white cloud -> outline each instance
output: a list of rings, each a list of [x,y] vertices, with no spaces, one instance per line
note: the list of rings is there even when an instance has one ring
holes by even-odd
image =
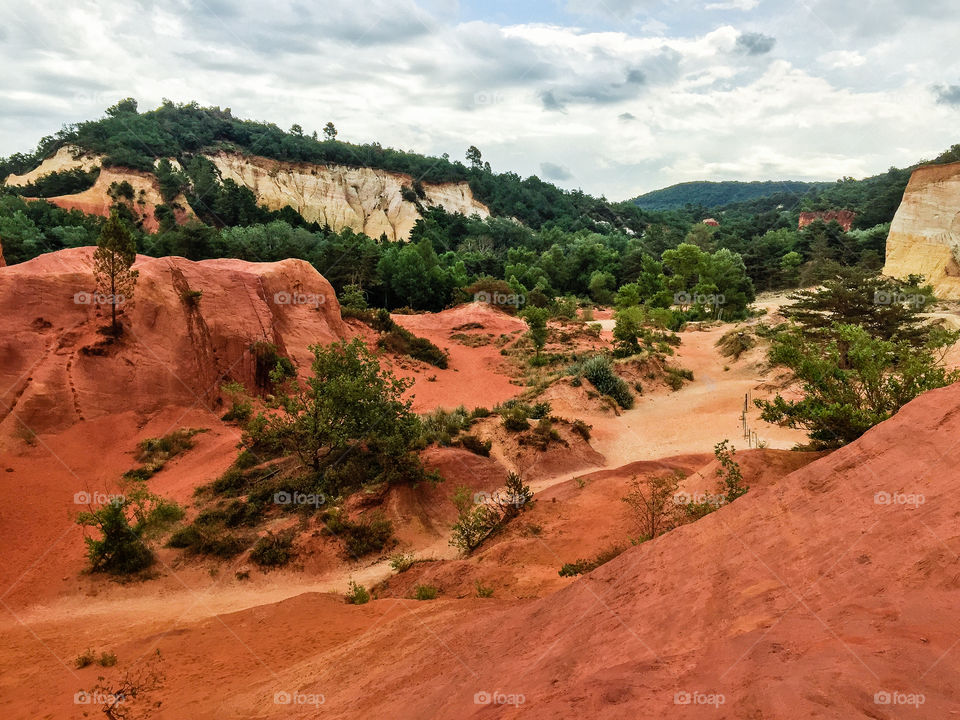
[[[754,9],[759,5],[761,0],[725,0],[721,2],[708,3],[705,7],[706,10],[732,10],[749,11]]]
[[[858,67],[866,63],[866,58],[858,52],[854,51],[844,51],[834,51],[823,54],[817,59],[821,64],[832,69],[842,69]]]
[[[157,106],[163,98],[232,107],[234,115],[319,130],[332,119],[342,138],[461,158],[468,145],[477,144],[496,170],[553,174],[559,183],[616,199],[690,179],[830,178],[882,171],[893,163],[906,164],[955,143],[960,62],[952,51],[960,21],[906,12],[903,32],[878,38],[852,23],[826,22],[823,3],[809,5],[817,12],[780,0],[765,0],[763,22],[715,25],[702,11],[703,0],[630,1],[607,2],[618,13],[658,12],[648,30],[615,21],[595,31],[545,22],[501,26],[491,22],[457,23],[454,1],[372,0],[361,7],[346,0],[329,0],[317,14],[299,5],[278,3],[266,14],[255,0],[171,0],[163,6],[112,0],[58,7],[39,1],[0,5],[0,65],[17,70],[0,74],[0,154],[26,150],[62,124],[96,117],[122,96],[136,96],[144,109]],[[712,3],[745,6],[755,0]]]

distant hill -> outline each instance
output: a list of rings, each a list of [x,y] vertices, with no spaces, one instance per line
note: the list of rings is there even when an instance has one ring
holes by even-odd
[[[755,181],[751,182],[733,181],[694,181],[674,185],[658,190],[646,193],[631,201],[644,210],[669,210],[682,208],[686,205],[713,207],[750,201],[783,192],[804,194],[813,189],[829,184],[825,182],[781,181]]]

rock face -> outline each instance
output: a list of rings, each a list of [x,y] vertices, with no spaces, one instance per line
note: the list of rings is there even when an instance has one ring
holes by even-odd
[[[891,226],[886,249],[885,275],[901,278],[911,274],[923,275],[927,282],[932,284],[938,297],[945,299],[960,299],[960,265],[957,258],[960,251],[960,163],[920,167],[913,172]]]
[[[406,240],[420,215],[417,203],[403,199],[402,188],[411,188],[415,179],[408,175],[370,168],[283,162],[235,153],[221,152],[207,156],[217,167],[223,179],[231,179],[252,191],[260,203],[275,211],[290,205],[308,220],[328,225],[335,230],[349,228],[376,238],[386,235],[389,240]],[[131,208],[139,217],[145,230],[153,233],[159,227],[153,209],[163,202],[154,174],[124,168],[103,167],[95,185],[84,192],[46,199],[58,206],[106,216],[113,201],[108,193],[111,183],[127,181],[134,187],[135,198]],[[424,196],[419,202],[425,207],[443,207],[449,212],[488,217],[489,209],[474,198],[468,182],[453,183],[423,183]],[[102,166],[102,156],[86,153],[73,146],[64,146],[29,173],[7,176],[7,185],[25,185],[49,173],[80,168],[87,170]],[[185,210],[177,211],[178,223],[195,216],[181,195],[173,202]],[[172,160],[174,167],[179,169],[179,162]]]
[[[847,210],[841,210],[837,211],[826,211],[806,212],[800,213],[798,224],[798,229],[801,229],[818,220],[827,223],[834,221],[838,223],[845,231],[849,231],[856,216],[854,212]]]
[[[330,343],[347,335],[332,286],[306,261],[289,260],[273,263],[252,263],[228,259],[193,262],[180,258],[154,258],[139,256],[134,267],[140,272],[133,303],[123,307],[124,336],[110,344],[97,330],[109,323],[110,309],[92,296],[92,247],[53,252],[0,271],[0,342],[0,430],[15,431],[16,415],[36,432],[60,430],[84,419],[130,410],[148,414],[169,406],[217,408],[220,384],[234,378],[253,390],[257,377],[257,364],[250,345],[260,341],[270,342],[302,368],[310,365],[309,343]],[[202,291],[202,298],[191,298],[192,291]]]
[[[337,230],[347,227],[375,238],[384,234],[391,240],[406,239],[420,215],[415,204],[402,198],[402,187],[412,187],[413,178],[408,175],[369,168],[282,162],[260,157],[221,152],[207,157],[217,166],[223,179],[229,178],[250,189],[261,203],[274,210],[287,206],[293,207],[309,221],[315,221]],[[421,202],[426,206],[443,206],[448,212],[489,216],[489,210],[474,198],[467,183],[423,184],[425,196]]]
[[[21,186],[33,183],[39,178],[54,172],[59,172],[77,169],[88,171],[101,165],[101,156],[87,153],[74,146],[66,145],[59,148],[54,155],[47,158],[36,168],[21,175],[11,174],[4,180],[4,184],[12,186]]]

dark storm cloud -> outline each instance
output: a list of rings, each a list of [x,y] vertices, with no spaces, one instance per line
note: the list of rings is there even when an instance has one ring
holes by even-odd
[[[766,54],[772,50],[776,43],[776,39],[774,37],[754,32],[747,32],[741,34],[736,41],[736,47],[738,51],[748,55],[754,56]]]
[[[555,180],[567,180],[573,177],[573,176],[569,169],[564,166],[548,162],[544,162],[540,164],[541,173],[546,179]]]
[[[938,104],[956,106],[960,106],[960,85],[939,85],[934,87],[934,92],[936,96]]]

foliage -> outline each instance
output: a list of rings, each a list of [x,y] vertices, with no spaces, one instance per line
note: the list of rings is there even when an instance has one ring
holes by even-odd
[[[807,338],[813,340],[824,336],[821,331],[835,324],[859,325],[874,338],[893,341],[904,340],[914,344],[922,344],[930,336],[930,328],[924,324],[921,312],[934,301],[931,286],[921,286],[922,278],[912,277],[904,281],[889,279],[858,268],[843,268],[816,289],[798,291],[789,297],[794,302],[783,310],[784,314],[802,327]]]
[[[622,499],[629,507],[639,533],[639,538],[643,540],[653,539],[678,525],[677,506],[674,499],[680,481],[677,475],[659,475],[640,480],[635,476],[630,480],[631,491]]]
[[[414,588],[414,598],[419,601],[432,600],[436,599],[439,591],[435,586],[419,584]]]
[[[734,459],[736,451],[732,446],[728,446],[728,440],[724,440],[715,445],[714,450],[715,457],[720,465],[716,472],[719,482],[721,493],[727,503],[732,502],[746,493],[750,488],[743,485],[743,478],[739,465]]]
[[[688,205],[697,205],[709,208],[763,198],[782,192],[802,194],[820,186],[825,183],[794,181],[755,181],[751,182],[733,181],[712,182],[708,181],[695,181],[676,184],[662,189],[648,192],[630,201],[646,210],[663,210],[680,209]]]
[[[370,592],[363,586],[358,584],[351,580],[349,585],[349,589],[345,597],[345,601],[349,604],[360,605],[365,604],[370,601]]]
[[[16,193],[25,197],[38,198],[46,198],[79,193],[92,187],[99,175],[99,167],[89,171],[85,171],[80,168],[49,173],[38,178],[31,183],[13,188]],[[0,175],[0,181],[4,177]]]
[[[117,312],[120,305],[132,302],[138,271],[130,269],[136,258],[136,244],[132,234],[119,217],[116,211],[112,211],[110,216],[102,227],[94,256],[93,274],[98,293],[106,296],[111,309],[111,330],[114,335],[118,335],[121,329],[117,319]]]
[[[398,553],[390,557],[390,565],[393,570],[399,574],[408,570],[417,562],[413,553]]]
[[[747,329],[735,328],[728,331],[716,342],[716,346],[719,350],[722,356],[731,358],[736,361],[741,357],[741,355],[756,345],[756,339]]]
[[[480,580],[476,580],[475,583],[476,593],[476,597],[481,598],[489,598],[493,597],[495,591],[493,587],[489,586],[484,586]]]
[[[392,523],[381,514],[377,513],[370,517],[352,521],[345,519],[338,513],[333,513],[326,520],[326,528],[343,542],[348,557],[355,559],[377,552],[381,552],[395,543]]]
[[[626,382],[615,373],[610,360],[607,356],[598,355],[590,358],[583,362],[580,368],[581,374],[594,385],[599,393],[612,397],[622,408],[629,409],[634,405],[634,399]]]
[[[285,565],[292,558],[292,547],[294,536],[294,530],[288,530],[277,533],[269,532],[264,536],[260,537],[252,548],[250,555],[251,561],[262,567],[277,567]]]
[[[91,508],[77,516],[77,522],[85,528],[94,528],[101,534],[100,539],[84,535],[92,571],[116,574],[130,574],[149,567],[153,561],[153,553],[146,544],[166,531],[174,523],[182,519],[185,513],[179,505],[149,492],[143,482],[132,482],[125,485],[123,494],[113,497],[109,503],[96,509]]]
[[[314,356],[311,375],[303,380],[286,380],[278,384],[277,412],[259,413],[247,427],[243,441],[245,447],[252,448],[261,443],[276,443],[284,453],[296,455],[303,464],[326,481],[329,492],[354,489],[364,482],[376,479],[387,481],[396,478],[423,479],[424,471],[410,451],[420,436],[419,420],[410,410],[411,401],[402,396],[411,383],[385,371],[358,337],[349,343],[342,341],[326,346],[310,346]],[[349,475],[352,470],[360,471],[361,477]],[[349,457],[354,463],[342,462]]]
[[[616,558],[626,550],[625,546],[616,545],[599,552],[596,556],[590,559],[579,559],[572,563],[565,563],[557,573],[562,577],[573,577],[577,575],[585,574]]]
[[[943,350],[956,341],[957,334],[935,331],[923,345],[917,345],[907,339],[887,340],[874,337],[864,327],[838,323],[818,332],[816,343],[809,340],[809,332],[797,328],[779,333],[770,349],[770,362],[791,368],[801,384],[803,396],[800,400],[788,400],[778,394],[772,401],[755,400],[765,421],[806,430],[813,449],[835,448],[855,440],[870,428],[892,416],[905,404],[923,392],[949,384],[960,378],[960,372],[946,370],[942,363]]]
[[[538,359],[546,343],[548,336],[548,331],[546,323],[549,316],[549,311],[544,308],[532,306],[526,308],[522,311],[521,316],[527,324],[529,329],[527,334],[534,347]]]

